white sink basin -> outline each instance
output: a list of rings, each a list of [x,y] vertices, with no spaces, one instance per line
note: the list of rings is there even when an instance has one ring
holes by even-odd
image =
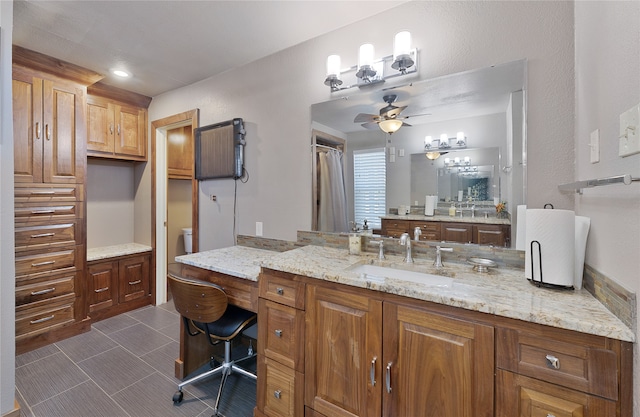
[[[447,287],[452,285],[453,279],[448,277],[394,268],[367,264],[355,264],[345,270],[359,274],[362,278],[370,281],[383,282],[386,278],[407,281],[426,285]]]

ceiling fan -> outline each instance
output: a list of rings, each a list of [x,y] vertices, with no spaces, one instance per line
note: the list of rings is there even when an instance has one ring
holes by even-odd
[[[393,103],[397,100],[397,95],[393,94],[382,96],[387,105],[379,110],[379,115],[362,113],[358,114],[354,119],[354,123],[361,123],[361,126],[367,129],[375,129],[379,128],[385,132],[391,134],[397,131],[401,126],[411,126],[411,125],[403,121],[411,117],[423,116],[428,114],[418,114],[414,115],[400,116],[401,112],[405,110],[408,106],[395,106]]]

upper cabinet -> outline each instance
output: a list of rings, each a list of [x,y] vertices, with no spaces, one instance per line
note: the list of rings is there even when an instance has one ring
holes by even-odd
[[[84,151],[84,110],[85,98],[84,87],[72,82],[51,77],[20,66],[14,66],[13,75],[14,143],[14,179],[16,183],[82,183],[84,179]]]
[[[147,108],[152,98],[99,83],[88,87],[87,112],[87,156],[139,161],[147,161]]]
[[[188,125],[167,130],[167,153],[168,175],[169,179],[192,179],[194,176],[194,152],[193,129],[192,125]]]

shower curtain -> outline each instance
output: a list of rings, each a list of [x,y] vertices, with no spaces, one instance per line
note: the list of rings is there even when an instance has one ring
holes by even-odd
[[[318,217],[318,230],[329,232],[348,232],[348,223],[345,185],[343,173],[343,169],[342,152],[335,150],[327,150],[329,151],[319,153],[319,193],[320,199]]]

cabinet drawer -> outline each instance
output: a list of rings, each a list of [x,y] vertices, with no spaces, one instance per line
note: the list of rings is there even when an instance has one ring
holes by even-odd
[[[595,396],[572,390],[556,385],[501,370],[497,370],[496,379],[496,417],[578,417],[613,417],[617,415],[615,402]]]
[[[258,352],[287,366],[301,372],[304,370],[304,311],[270,301],[260,298],[259,303],[258,319],[259,321],[259,339],[261,342],[258,347]]]
[[[22,224],[16,224],[15,229],[15,249],[17,253],[25,250],[37,249],[52,246],[57,246],[69,244],[76,244],[75,237],[80,235],[77,230],[78,225],[75,221],[69,223],[36,225],[32,226],[26,226]]]
[[[15,271],[17,276],[32,274],[42,272],[51,271],[64,268],[72,267],[76,264],[77,248],[74,246],[67,249],[63,250],[35,253],[30,252],[20,256],[16,256],[15,261]],[[82,264],[80,259],[78,265]]]
[[[32,303],[57,297],[63,295],[74,293],[74,282],[76,273],[72,272],[70,273],[56,275],[53,279],[51,279],[41,282],[30,283],[26,285],[16,286],[16,306]]]
[[[304,309],[304,300],[305,284],[291,279],[295,276],[284,273],[280,273],[276,271],[261,272],[259,283],[259,296],[263,298],[299,309]]]
[[[510,329],[501,329],[496,329],[497,338],[496,359],[497,367],[517,373],[588,393],[601,396],[613,400],[618,400],[618,356],[614,351],[607,349],[604,344],[604,338],[582,334],[570,335],[564,335],[561,339],[550,336],[544,333],[532,333]]]
[[[43,304],[36,307],[29,307],[21,306],[16,308],[16,342],[22,337],[30,336],[52,330],[52,328],[74,322],[74,309],[75,295],[68,295],[62,296],[57,300],[52,300],[52,303]]]
[[[258,375],[264,375],[264,384],[259,384],[258,389],[257,407],[267,416],[272,417],[295,417],[303,415],[303,394],[302,390],[303,376],[302,374],[277,362],[263,356],[259,356],[258,361]]]
[[[52,221],[56,220],[67,221],[72,221],[77,218],[82,218],[83,214],[82,210],[83,206],[81,202],[61,202],[57,203],[15,203],[15,216],[16,222],[39,221]]]
[[[16,186],[14,190],[15,202],[18,203],[34,202],[71,201],[84,201],[84,189],[82,184],[55,185],[47,184],[33,184],[25,187]]]

